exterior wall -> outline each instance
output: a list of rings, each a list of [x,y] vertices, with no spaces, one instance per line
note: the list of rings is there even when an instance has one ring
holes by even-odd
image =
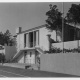
[[[40,70],[45,71],[53,72],[62,73],[75,75],[79,75],[80,77],[80,54],[78,53],[63,53],[65,54],[61,53],[57,53],[59,54],[43,54],[41,55],[41,59],[39,60],[41,60],[40,64],[41,62],[40,66]]]
[[[17,59],[18,63],[24,63],[35,64],[35,50],[28,50],[26,54],[26,56],[24,56],[24,52],[22,53],[21,54]],[[30,52],[32,52],[31,58],[30,56]],[[25,60],[25,61],[24,62],[24,60]]]
[[[64,41],[68,41],[79,40],[80,38],[80,29],[76,27],[75,28],[73,24],[73,26],[69,25],[65,25],[64,28]],[[76,29],[76,33],[75,31]]]
[[[26,34],[30,32],[32,32],[37,30],[39,29],[34,29],[36,30],[33,30],[20,34],[17,35],[17,51],[18,51],[25,48],[25,49],[29,48],[28,45],[29,47],[29,41],[25,41],[28,43],[26,43],[28,46],[24,47],[24,43],[25,45],[24,40],[24,34]],[[29,34],[27,37],[28,39],[26,40],[29,40],[29,36],[28,38]]]
[[[51,34],[51,38],[55,40],[56,42],[56,32],[55,31],[51,32],[47,29],[45,28],[47,27],[42,27],[44,28],[40,28],[39,31],[39,41],[40,45],[38,45],[42,48],[41,49],[45,50],[49,50],[49,45],[48,36],[46,35]]]
[[[57,41],[60,42],[62,41],[62,35],[61,31],[57,30]]]
[[[49,50],[49,41],[48,41],[48,36],[46,35],[51,34],[51,38],[54,39],[56,41],[56,32],[54,31],[53,32],[50,32],[46,27],[42,27],[43,28],[35,29],[35,30],[33,30],[20,34],[17,35],[17,51],[19,51],[20,49],[24,49],[24,35],[25,33],[29,33],[29,32],[36,31],[36,30],[39,30],[39,35],[38,36],[39,36],[39,45],[41,49],[43,49],[43,50]],[[58,40],[59,42],[60,40]],[[27,49],[27,47],[25,47]],[[60,38],[59,38],[60,39]],[[29,39],[28,40],[29,40]]]
[[[45,27],[41,27],[43,28],[35,29],[34,29],[30,31],[22,33],[23,34],[18,34],[17,37],[17,48],[18,52],[20,49],[24,49],[24,34],[27,33],[34,31],[39,30],[39,45],[41,49],[45,50],[49,50],[49,45],[48,36],[46,35],[51,34],[51,38],[55,40],[56,42],[56,32],[54,30],[51,32]],[[65,30],[64,35],[64,41],[68,41],[71,40],[69,41],[73,40],[74,37],[73,32],[70,32],[75,29],[71,26],[65,26],[64,32]],[[75,42],[71,42],[70,44],[74,46],[69,47],[71,46],[67,46],[68,44],[68,42],[65,42],[64,46],[67,48],[67,47],[71,48],[75,46],[75,45],[72,44],[76,44],[77,46],[76,42],[77,44],[76,40]],[[57,41],[62,41],[61,39],[62,33],[61,35],[60,31],[57,31]],[[61,43],[55,43],[57,44],[54,43],[53,45],[61,48],[62,49],[63,48],[63,44]],[[26,49],[28,48],[26,47],[25,47]],[[29,43],[28,41],[27,43]],[[66,35],[66,36],[65,37],[65,35]]]
[[[24,63],[24,54],[21,54],[18,58],[18,60],[17,58],[18,63]]]
[[[35,64],[35,50],[31,50],[27,51],[26,59],[26,63]],[[30,58],[30,51],[32,54]]]
[[[24,49],[24,34],[19,34],[21,35],[17,35],[17,51],[21,50],[19,49]]]
[[[72,41],[64,42],[64,48],[67,49],[71,49],[78,48],[79,45],[80,47],[80,39],[78,44],[78,40],[74,41]],[[63,49],[63,42],[59,42],[61,43],[53,43],[52,46],[58,48]]]
[[[8,60],[12,59],[14,55],[15,55],[17,51],[15,46],[5,46],[5,56],[6,60]]]

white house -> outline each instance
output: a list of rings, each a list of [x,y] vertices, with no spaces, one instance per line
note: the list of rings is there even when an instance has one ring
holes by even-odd
[[[53,45],[54,47],[62,48],[63,46],[63,44],[61,42],[62,42],[62,38],[61,35],[62,35],[58,30],[57,37],[56,36],[56,32],[54,29],[51,33],[45,26],[46,25],[41,25],[43,26],[39,26],[28,30],[22,31],[22,28],[21,27],[17,28],[16,32],[16,36],[14,37],[16,37],[17,47],[17,52],[13,58],[13,61],[19,63],[33,64],[37,64],[37,57],[40,57],[40,54],[44,54],[44,52],[49,50],[50,48],[50,43],[49,39],[53,39],[51,40],[56,41],[60,42],[59,43],[54,43]],[[74,39],[74,33],[75,27],[71,26],[67,26],[69,25],[65,26],[64,31],[64,41],[68,41],[64,43],[66,44],[64,47],[68,49],[68,48],[72,48],[72,45],[74,49],[76,47],[77,45],[77,40],[76,43],[76,44],[75,43],[75,42],[72,42]],[[80,35],[80,29],[76,28],[77,31],[76,36],[77,34],[76,40],[80,38],[79,33]],[[51,37],[49,38],[49,34]],[[70,46],[68,45],[71,44]],[[69,40],[70,42],[68,42]],[[73,46],[75,45],[76,45],[76,46]],[[60,44],[60,47],[59,46]]]
[[[42,26],[37,27],[24,31],[23,32],[21,27],[20,27],[17,29],[16,34],[17,48],[17,52],[15,56],[13,57],[13,61],[19,63],[33,64],[37,64],[37,57],[39,57],[41,53],[42,54],[45,52],[43,51],[49,50],[49,44],[48,35],[51,35],[51,38],[55,40],[56,42],[56,32],[55,31],[51,32],[44,26],[46,25],[42,25]]]

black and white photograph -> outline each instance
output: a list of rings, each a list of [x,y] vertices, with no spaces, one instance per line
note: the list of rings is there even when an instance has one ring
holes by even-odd
[[[0,2],[0,78],[62,78],[79,78],[80,76],[80,2],[39,2],[35,1],[37,2]]]

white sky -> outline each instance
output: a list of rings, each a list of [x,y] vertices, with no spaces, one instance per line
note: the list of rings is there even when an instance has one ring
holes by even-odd
[[[15,31],[17,27],[22,27],[23,31],[27,29],[28,29],[39,26],[45,24],[45,21],[47,18],[46,14],[45,16],[46,13],[49,9],[49,4],[57,5],[59,10],[62,11],[62,4],[61,2],[55,3],[57,2],[46,2],[48,3],[44,2],[45,3],[41,2],[43,3],[39,2],[35,3],[34,1],[34,3],[32,2],[28,3],[30,2],[18,3],[15,2],[9,3],[10,2],[6,3],[7,2],[3,3],[0,2],[0,31],[5,32],[8,28],[12,34],[12,35],[16,35],[15,34],[16,31]],[[64,12],[66,13],[70,7],[72,3],[64,3]],[[79,5],[79,2],[78,3]]]

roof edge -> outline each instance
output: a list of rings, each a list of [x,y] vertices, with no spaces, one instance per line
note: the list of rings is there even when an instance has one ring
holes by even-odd
[[[35,27],[21,32],[22,33],[17,33],[17,35],[27,32],[33,30],[38,29],[44,27],[46,27],[45,24],[37,27]]]

